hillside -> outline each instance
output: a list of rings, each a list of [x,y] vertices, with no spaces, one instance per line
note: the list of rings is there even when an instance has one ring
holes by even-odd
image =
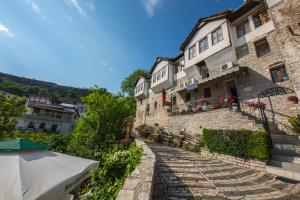
[[[84,88],[78,88],[66,86],[64,86],[49,82],[26,78],[7,74],[0,72],[0,91],[2,91],[16,95],[22,96],[36,94],[45,94],[52,95],[56,97],[69,97],[78,98],[87,94],[88,93],[88,89]]]

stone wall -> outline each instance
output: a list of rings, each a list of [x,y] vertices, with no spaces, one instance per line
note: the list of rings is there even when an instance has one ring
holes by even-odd
[[[250,120],[245,116],[243,116],[239,113],[234,111],[230,111],[227,107],[223,109],[221,109],[204,112],[192,114],[184,115],[170,116],[168,120],[168,125],[163,127],[166,132],[178,135],[183,131],[187,134],[192,136],[201,135],[204,128],[213,129],[237,130],[243,129],[256,130],[263,130],[262,124],[256,124],[254,121]]]
[[[156,160],[155,155],[151,150],[142,140],[138,139],[136,139],[137,146],[142,147],[143,147],[144,151],[144,153],[141,159],[141,162],[132,173],[130,177],[126,179],[121,191],[120,191],[118,195],[117,200],[150,200],[152,199],[153,181]]]
[[[269,9],[270,14],[276,30],[277,37],[287,65],[289,66],[289,73],[290,79],[294,86],[294,88],[297,92],[300,99],[300,53],[299,55],[300,49],[300,35],[299,37],[300,29],[300,24],[299,26],[300,18],[300,0],[284,0]],[[296,33],[294,36],[292,32]]]

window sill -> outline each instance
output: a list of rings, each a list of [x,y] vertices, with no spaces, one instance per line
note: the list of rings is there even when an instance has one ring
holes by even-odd
[[[274,54],[270,53],[259,57],[256,57],[257,60],[260,59],[273,55]],[[256,54],[256,56],[257,56],[257,55]]]

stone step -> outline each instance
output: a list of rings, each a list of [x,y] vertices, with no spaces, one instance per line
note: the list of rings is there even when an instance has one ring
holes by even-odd
[[[267,170],[268,173],[274,174],[280,177],[283,177],[289,179],[300,181],[300,164],[298,164],[287,162],[283,162],[274,160],[270,160],[268,163]]]
[[[273,144],[273,148],[272,152],[276,155],[281,155],[296,156],[300,156],[300,144],[299,146],[294,144]]]
[[[280,161],[283,162],[287,162],[296,164],[300,164],[300,155],[299,157],[295,156],[279,155],[272,155],[272,160]]]
[[[198,181],[169,181],[165,183],[167,188],[169,189],[172,188],[190,188],[188,189],[195,188],[204,188],[211,189],[215,188],[208,182],[206,181],[200,181],[202,182]]]
[[[273,144],[293,144],[300,145],[300,141],[298,137],[299,136],[294,135],[282,134],[271,134],[271,136]]]

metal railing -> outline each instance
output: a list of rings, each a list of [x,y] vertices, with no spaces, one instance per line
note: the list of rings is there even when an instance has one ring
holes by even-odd
[[[171,106],[170,111],[170,115],[179,115],[197,113],[202,112],[219,109],[222,108],[232,108],[232,103],[229,101],[224,97],[222,98],[211,97],[209,98],[205,98],[191,101],[183,103],[184,104],[179,104]]]

